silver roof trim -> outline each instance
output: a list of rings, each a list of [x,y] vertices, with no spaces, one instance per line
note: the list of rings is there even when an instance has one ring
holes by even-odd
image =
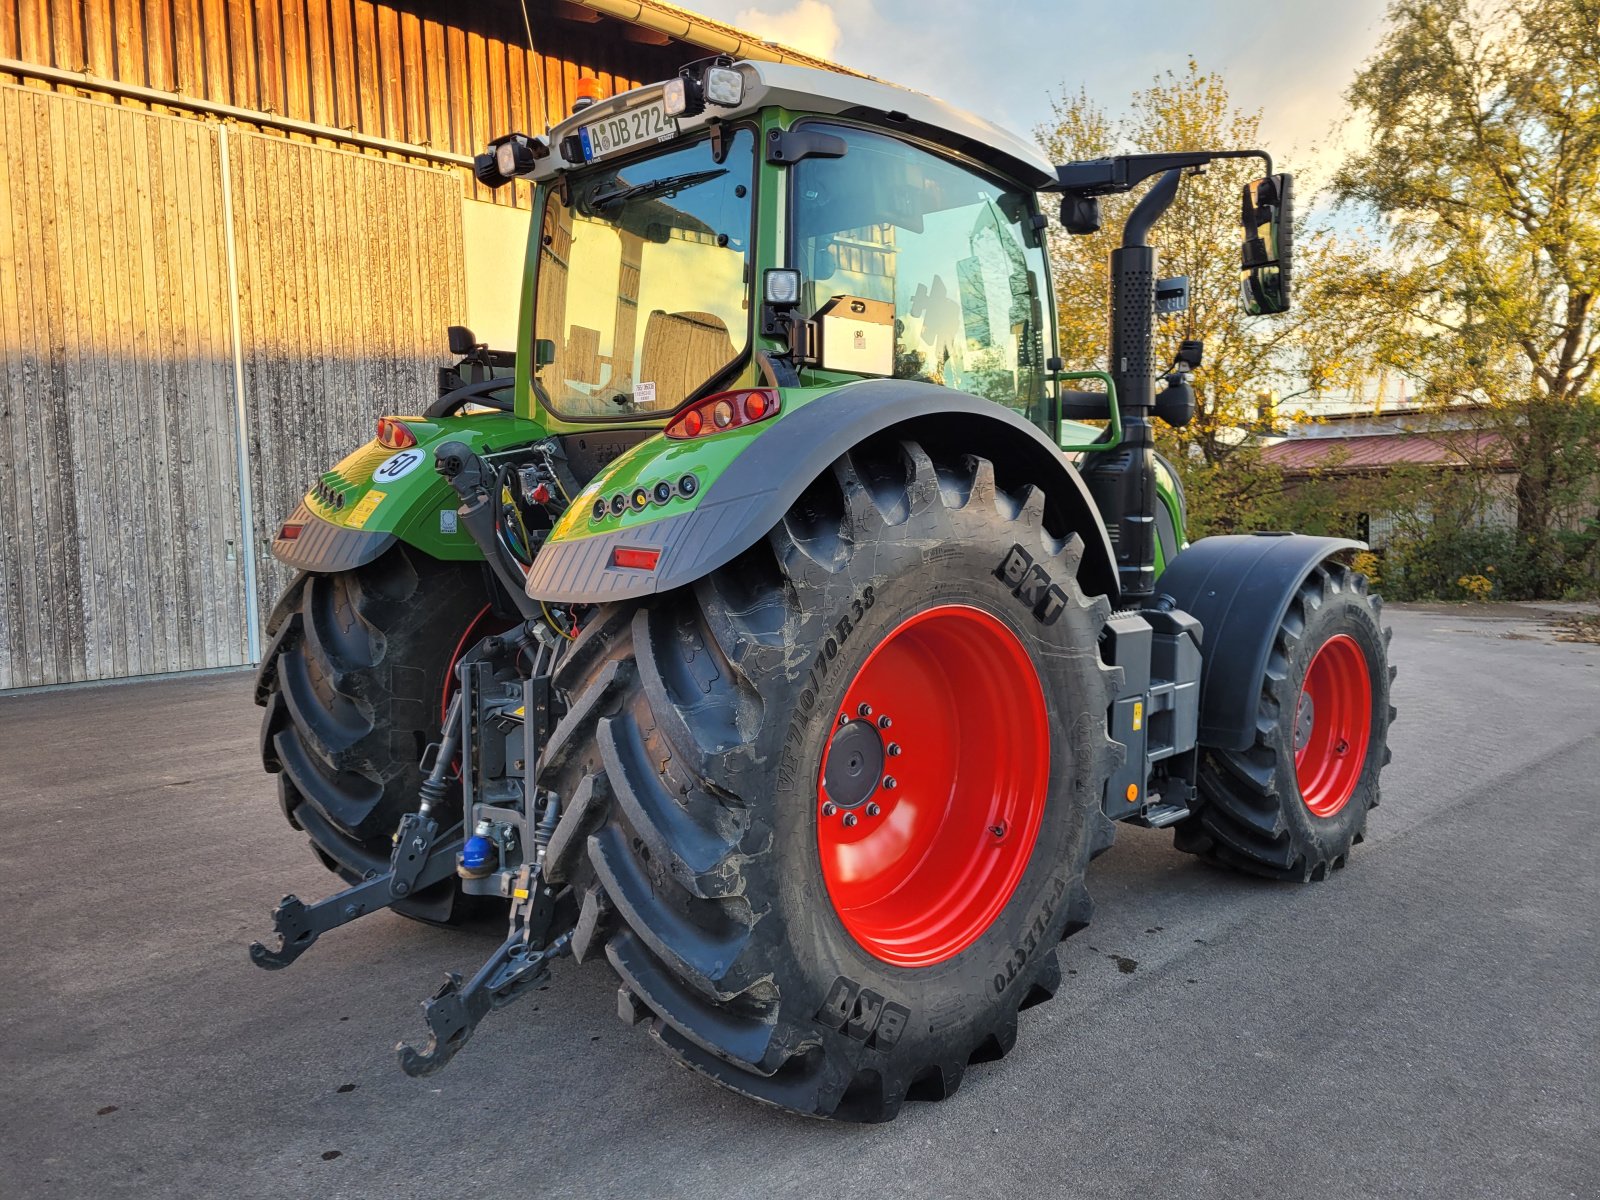
[[[870,79],[784,63],[745,61],[735,64],[747,78],[743,102],[734,109],[714,108],[699,116],[678,120],[680,136],[703,127],[708,116],[731,120],[774,105],[801,112],[834,115],[852,113],[887,130],[907,132],[990,163],[1031,187],[1043,188],[1055,183],[1055,168],[1036,145],[980,117],[920,93]],[[540,161],[531,177],[544,180],[573,165],[560,157],[560,139],[606,115],[633,106],[663,87],[657,82],[610,97],[562,120],[548,132],[552,153]],[[902,115],[905,120],[887,120],[888,112]]]

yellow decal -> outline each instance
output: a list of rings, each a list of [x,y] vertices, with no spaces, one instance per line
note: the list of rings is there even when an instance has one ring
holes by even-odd
[[[1142,701],[1136,701],[1133,711],[1133,720],[1132,729],[1136,732],[1141,730],[1143,717],[1143,705]]]
[[[373,512],[386,497],[386,493],[374,490],[368,492],[352,511],[349,518],[346,522],[347,527],[357,529],[363,528]]]

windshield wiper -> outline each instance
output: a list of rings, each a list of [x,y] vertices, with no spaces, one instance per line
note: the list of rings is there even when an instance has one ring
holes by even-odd
[[[726,168],[684,173],[634,185],[629,185],[593,194],[587,198],[587,207],[594,211],[600,211],[631,200],[675,195],[680,191],[720,177],[728,173]]]

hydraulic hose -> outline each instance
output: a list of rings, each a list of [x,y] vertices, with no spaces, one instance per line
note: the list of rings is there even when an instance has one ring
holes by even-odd
[[[463,442],[451,441],[439,446],[435,454],[435,468],[452,486],[462,501],[458,515],[519,612],[528,620],[537,616],[537,605],[526,593],[526,580],[522,567],[509,561],[498,539],[490,483],[499,476]]]

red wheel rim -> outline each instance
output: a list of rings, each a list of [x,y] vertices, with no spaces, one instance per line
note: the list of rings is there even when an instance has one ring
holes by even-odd
[[[1341,810],[1353,795],[1365,765],[1371,730],[1371,683],[1366,657],[1358,643],[1348,635],[1334,635],[1318,649],[1308,668],[1295,713],[1295,768],[1300,793],[1309,810],[1318,817],[1331,817]]]
[[[922,611],[901,623],[869,655],[847,689],[819,769],[817,791],[818,844],[824,881],[834,909],[856,942],[880,961],[907,967],[925,967],[947,960],[974,943],[1007,905],[1029,862],[1043,818],[1050,770],[1049,728],[1041,679],[1020,640],[1002,621],[972,606],[946,605]]]

